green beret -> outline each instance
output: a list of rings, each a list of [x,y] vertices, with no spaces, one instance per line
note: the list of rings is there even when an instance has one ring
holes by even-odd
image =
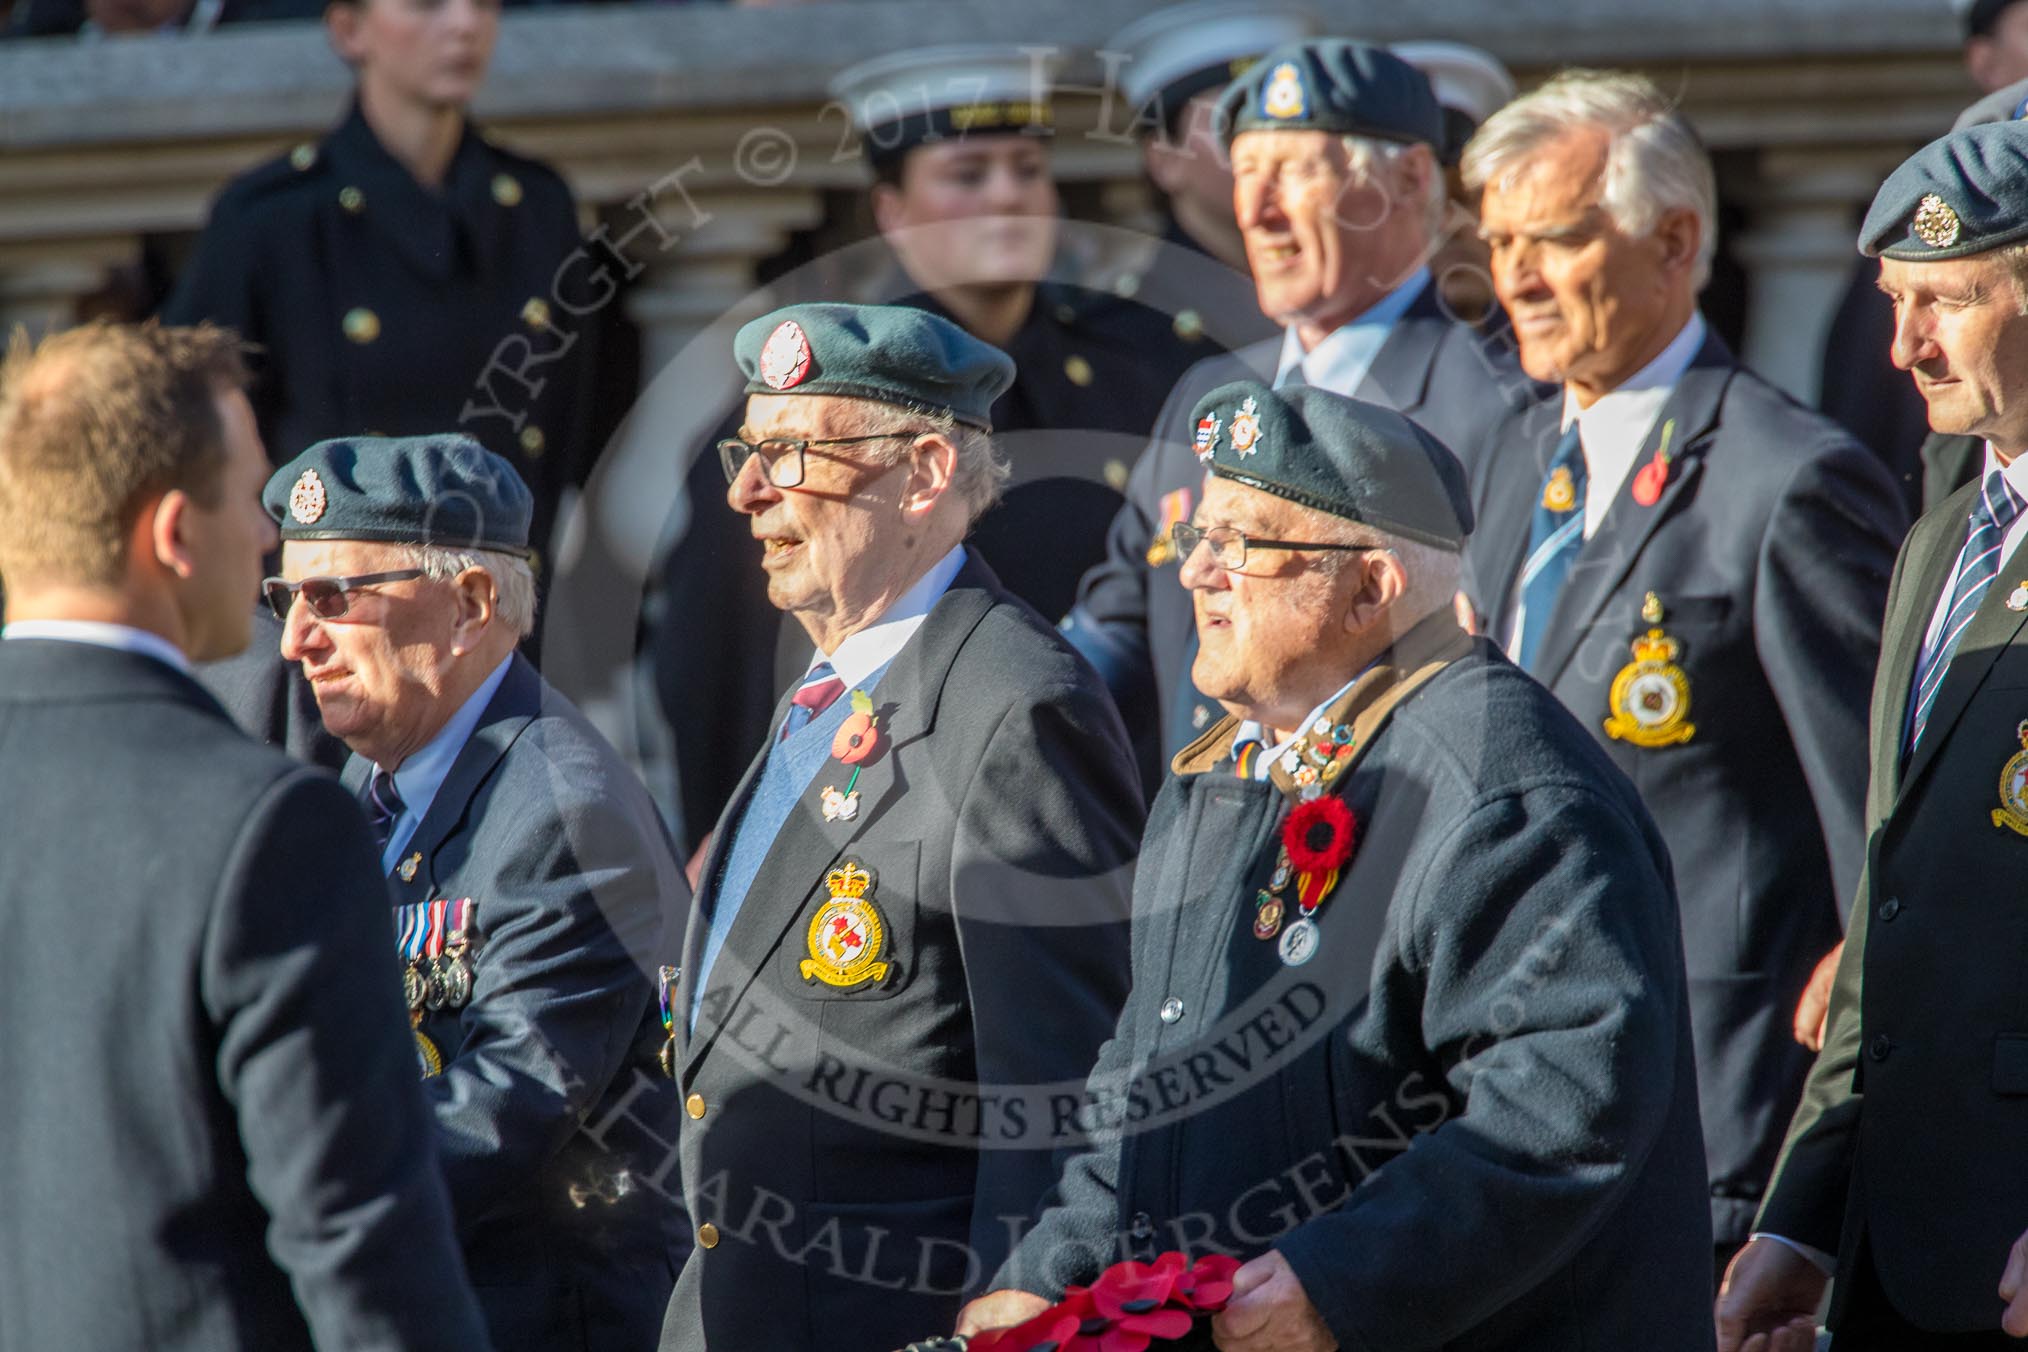
[[[1193,411],[1194,448],[1211,475],[1441,549],[1458,551],[1474,525],[1466,477],[1457,457],[1431,434],[1398,412],[1306,385],[1276,391],[1255,381],[1241,380],[1220,387],[1201,399]]]
[[[511,463],[463,434],[395,438],[366,436],[330,439],[315,444],[270,476],[263,493],[263,505],[278,524],[281,540],[355,540],[489,550],[527,556],[533,496]]]
[[[992,403],[1013,383],[1015,366],[1006,354],[945,319],[909,306],[812,303],[785,307],[743,326],[735,338],[735,354],[750,394],[830,395],[871,400],[934,414],[950,413],[960,422],[990,431]]]
[[[2005,121],[1967,127],[1929,143],[1897,168],[1879,189],[1862,225],[1859,246],[1861,253],[1904,261],[1935,261],[1973,255],[2028,238],[2028,123]]]
[[[1245,131],[1263,129],[1319,130],[1405,143],[1421,142],[1439,150],[1446,140],[1446,121],[1429,80],[1420,70],[1383,48],[1340,39],[1321,39],[1274,48],[1228,89],[1219,104],[1227,140]]]

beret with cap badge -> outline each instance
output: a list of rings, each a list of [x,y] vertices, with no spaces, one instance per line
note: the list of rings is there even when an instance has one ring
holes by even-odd
[[[1970,256],[2028,238],[2028,123],[2006,121],[1972,126],[1949,134],[1923,147],[1894,171],[1878,191],[1862,226],[1858,247],[1866,255],[1905,261],[1933,261]]]

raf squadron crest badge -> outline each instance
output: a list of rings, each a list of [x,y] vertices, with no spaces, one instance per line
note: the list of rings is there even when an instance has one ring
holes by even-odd
[[[829,899],[818,908],[807,933],[808,957],[798,965],[802,978],[843,990],[853,990],[887,980],[893,965],[884,959],[888,930],[873,898],[875,879],[873,873],[856,859],[848,858],[826,876]]]
[[[1569,513],[1576,505],[1576,493],[1574,475],[1567,466],[1558,466],[1550,475],[1544,486],[1542,505],[1546,510],[1557,513]]]
[[[1306,97],[1299,69],[1294,63],[1284,62],[1275,67],[1262,89],[1261,110],[1264,116],[1279,120],[1304,117],[1306,110]]]
[[[2028,720],[2024,720],[2016,729],[2022,747],[2007,760],[2002,770],[1999,785],[2000,807],[1991,812],[1992,825],[2011,830],[2022,836],[2028,836]]]
[[[305,469],[291,489],[289,507],[292,519],[302,525],[312,525],[322,518],[327,508],[328,498],[324,484],[315,469]]]
[[[1688,677],[1676,662],[1681,646],[1659,627],[1664,614],[1658,596],[1650,591],[1643,602],[1642,619],[1652,627],[1631,642],[1633,660],[1616,674],[1609,691],[1610,715],[1603,726],[1608,736],[1650,749],[1685,743],[1693,737],[1696,728],[1688,720],[1691,704]]]

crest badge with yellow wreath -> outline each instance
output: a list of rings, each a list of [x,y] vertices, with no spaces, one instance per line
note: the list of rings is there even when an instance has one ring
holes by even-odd
[[[1993,826],[2011,830],[2022,836],[2028,836],[2028,719],[2017,725],[2016,735],[2022,747],[2004,763],[1999,782],[2000,807],[1991,812]]]
[[[802,978],[842,990],[854,990],[886,981],[893,967],[885,958],[888,927],[874,901],[874,874],[856,859],[847,859],[825,877],[829,899],[816,910],[805,939],[809,956],[798,965]]]
[[[1631,642],[1632,661],[1616,674],[1609,691],[1610,714],[1603,726],[1609,737],[1649,749],[1687,743],[1695,734],[1695,726],[1689,720],[1691,701],[1688,677],[1676,661],[1681,646],[1659,627],[1664,613],[1656,593],[1647,593],[1641,616],[1652,627]]]

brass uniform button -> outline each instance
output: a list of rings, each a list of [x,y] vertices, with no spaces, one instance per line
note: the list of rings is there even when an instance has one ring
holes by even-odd
[[[539,297],[531,297],[521,310],[521,318],[529,327],[540,330],[548,327],[551,320],[551,311],[545,300]]]
[[[1103,475],[1106,482],[1114,491],[1124,493],[1128,484],[1130,472],[1128,466],[1121,460],[1113,459],[1107,461],[1103,468]]]
[[[290,151],[289,160],[294,169],[305,171],[311,168],[316,162],[317,154],[316,146],[308,141],[297,145]]]
[[[693,1093],[686,1098],[685,1107],[686,1111],[693,1120],[701,1120],[706,1114],[707,1109],[705,1101],[699,1093]]]
[[[342,209],[351,214],[358,214],[363,210],[364,202],[363,192],[354,186],[343,187],[338,196],[338,202]]]
[[[719,1241],[719,1232],[716,1226],[708,1221],[698,1227],[696,1233],[697,1246],[708,1250],[716,1247]]]
[[[1068,325],[1074,323],[1077,318],[1077,311],[1073,306],[1067,303],[1058,303],[1054,308],[1053,313],[1058,322]]]
[[[1073,383],[1081,387],[1090,385],[1094,377],[1094,371],[1088,360],[1081,355],[1071,354],[1064,363],[1065,374]]]
[[[342,319],[342,329],[346,337],[357,344],[365,345],[374,342],[381,333],[381,325],[378,317],[370,308],[358,307],[347,312]]]
[[[532,457],[541,457],[546,445],[546,438],[540,427],[530,422],[522,430],[519,435],[519,443],[526,454]]]
[[[491,183],[491,193],[497,203],[504,207],[513,207],[519,204],[523,197],[523,189],[518,180],[512,176],[504,173],[495,176]]]
[[[1178,313],[1174,318],[1172,327],[1176,335],[1186,341],[1194,341],[1202,337],[1204,330],[1204,324],[1201,314],[1195,310],[1186,308]]]
[[[1140,287],[1140,278],[1138,274],[1132,273],[1124,273],[1114,282],[1114,290],[1117,295],[1123,298],[1130,298],[1137,294]]]

